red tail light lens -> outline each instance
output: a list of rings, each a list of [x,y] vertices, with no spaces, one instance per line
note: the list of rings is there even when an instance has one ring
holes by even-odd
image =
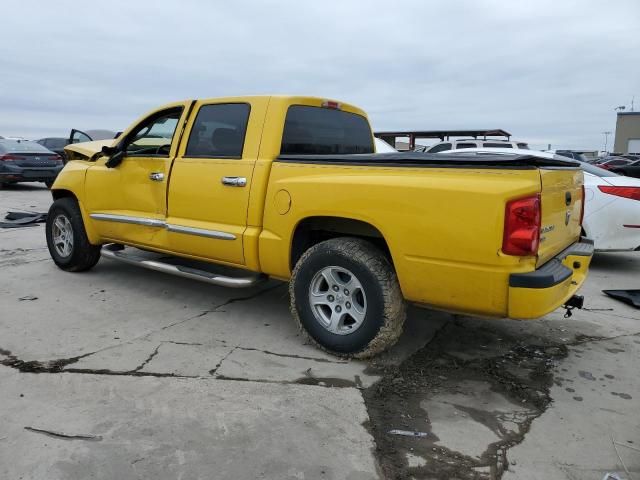
[[[598,186],[598,189],[604,193],[612,195],[626,198],[636,200],[640,200],[640,187],[629,187],[607,186]]]
[[[10,154],[6,154],[4,155],[0,155],[0,161],[14,161],[25,160],[25,158],[21,156]]]
[[[53,161],[59,162],[62,161],[62,157],[59,155],[48,156],[48,160]]]
[[[502,250],[506,255],[527,256],[536,255],[538,251],[540,240],[541,216],[541,205],[540,194],[510,201],[506,204],[505,215],[504,232]]]
[[[585,209],[585,203],[586,199],[585,194],[585,190],[584,183],[581,187],[582,198],[581,199],[581,204],[580,223],[579,223],[582,227],[584,217]]]

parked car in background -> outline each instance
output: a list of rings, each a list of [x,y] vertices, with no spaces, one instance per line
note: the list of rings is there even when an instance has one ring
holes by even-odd
[[[585,162],[580,162],[584,175],[585,199],[585,209],[583,223],[583,229],[586,236],[594,240],[595,249],[599,251],[627,251],[640,250],[640,179],[626,177]],[[523,155],[532,155],[550,159],[557,158],[553,153],[528,150],[488,149],[475,149],[471,152],[493,154],[500,153],[506,155],[511,155],[515,153]],[[467,152],[454,151],[442,152],[462,154]]]
[[[629,177],[640,178],[640,160],[624,165],[620,166],[614,166],[609,168],[609,170],[618,174]]]
[[[66,153],[65,148],[68,145],[73,144],[115,139],[117,136],[116,132],[110,130],[100,129],[82,131],[77,129],[72,129],[68,138],[58,137],[47,137],[37,140],[37,142],[60,156],[65,164],[69,160]]]
[[[611,169],[617,167],[621,167],[629,165],[634,161],[624,157],[618,156],[611,156],[609,157],[605,157],[599,161],[596,165],[601,168],[606,169]]]
[[[84,143],[85,142],[103,140],[113,139],[117,137],[117,133],[113,131],[109,130],[102,129],[90,130],[83,131],[76,129],[72,129],[69,137],[68,144]]]
[[[0,139],[0,188],[7,184],[19,182],[43,182],[50,188],[63,166],[62,158],[54,152],[35,142],[31,141]]]
[[[578,151],[570,150],[563,150],[559,149],[557,150],[545,150],[543,151],[552,154],[559,155],[576,160],[584,162],[589,162],[585,156],[582,152]]]
[[[388,143],[380,138],[374,137],[375,152],[378,153],[392,153],[396,152],[397,153],[398,151]]]
[[[449,140],[439,142],[431,146],[416,148],[416,151],[420,151],[428,153],[436,153],[449,150],[467,149],[476,148],[501,148],[524,149],[530,149],[526,142],[498,139],[484,139],[465,138],[463,139]]]
[[[58,154],[63,160],[67,158],[64,149],[64,147],[69,143],[68,138],[58,137],[47,137],[37,140],[36,142],[48,149]]]

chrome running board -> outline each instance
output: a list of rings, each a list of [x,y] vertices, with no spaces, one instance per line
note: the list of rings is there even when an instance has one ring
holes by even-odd
[[[129,247],[121,249],[117,246],[113,249],[108,248],[115,244],[108,244],[103,247],[101,253],[103,257],[123,262],[129,264],[190,279],[201,281],[215,285],[236,288],[247,288],[258,284],[267,279],[266,275],[246,271],[238,269],[201,262],[144,251]],[[220,273],[223,270],[225,274]],[[231,273],[240,275],[231,275]]]

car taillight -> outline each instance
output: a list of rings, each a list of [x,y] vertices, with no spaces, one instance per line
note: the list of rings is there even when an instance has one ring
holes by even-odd
[[[48,160],[53,161],[60,162],[62,161],[62,157],[61,156],[56,154],[57,155],[50,156],[49,155]]]
[[[640,200],[640,187],[633,187],[611,186],[598,186],[598,189],[604,193],[612,195],[626,198],[636,200]]]
[[[582,198],[581,199],[581,206],[580,221],[579,223],[582,227],[584,217],[585,209],[585,203],[586,199],[585,194],[585,190],[584,183],[581,187]]]
[[[506,204],[504,230],[502,250],[504,254],[520,256],[528,256],[537,254],[540,241],[541,215],[541,206],[540,193],[533,196],[512,200]]]
[[[12,161],[25,160],[25,158],[24,157],[11,154],[7,154],[3,155],[0,155],[0,161]]]

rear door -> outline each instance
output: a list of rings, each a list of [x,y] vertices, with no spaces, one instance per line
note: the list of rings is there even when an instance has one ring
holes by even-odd
[[[541,202],[542,221],[538,259],[538,265],[541,265],[577,240],[581,232],[580,217],[582,205],[582,196],[583,174],[581,169],[540,168],[541,182]]]
[[[233,98],[198,101],[195,105],[184,135],[179,152],[172,169],[168,197],[167,233],[171,251],[241,266],[245,263],[243,251],[243,236],[247,227],[247,213],[251,183],[259,149],[263,125],[269,99],[264,97],[255,99]]]

